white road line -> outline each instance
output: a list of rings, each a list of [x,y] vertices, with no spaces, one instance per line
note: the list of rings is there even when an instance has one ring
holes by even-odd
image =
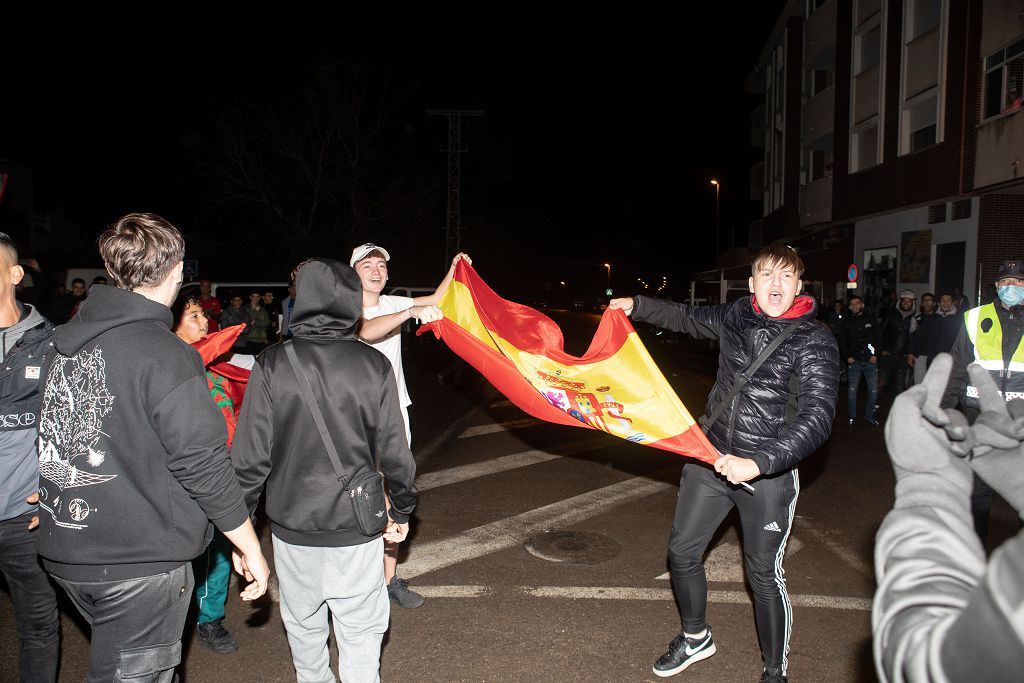
[[[523,591],[532,596],[547,598],[631,600],[646,600],[669,601],[674,599],[671,589],[663,588],[597,587],[578,587],[542,586],[540,587],[523,587]],[[790,599],[794,606],[861,611],[871,611],[872,599],[836,596],[814,595],[798,595],[790,594]],[[712,590],[708,592],[708,602],[738,604],[751,604],[750,595],[745,591],[732,591]]]
[[[499,432],[520,429],[537,426],[545,423],[535,418],[530,417],[496,423],[492,423],[470,427],[465,430],[458,438],[469,438]]]
[[[401,567],[402,577],[409,578],[515,546],[546,529],[566,527],[625,503],[675,488],[675,483],[670,484],[645,477],[636,477],[498,521],[471,529],[454,537],[428,543],[415,543],[410,546],[408,559]],[[651,474],[654,479],[662,475],[672,480],[679,473],[676,467]]]
[[[860,558],[856,553],[829,536],[827,532],[812,527],[805,519],[800,522],[801,533],[809,535],[834,553],[846,564],[866,577],[874,579],[874,571],[872,566]]]
[[[470,585],[426,586],[418,585],[414,589],[424,597],[435,598],[474,598],[488,595],[493,592],[491,588],[486,586]]]
[[[418,476],[416,482],[417,489],[421,492],[429,489],[461,482],[476,478],[523,467],[571,455],[616,445],[609,437],[602,436],[598,438],[582,439],[552,451],[530,450],[479,462],[423,474]]]

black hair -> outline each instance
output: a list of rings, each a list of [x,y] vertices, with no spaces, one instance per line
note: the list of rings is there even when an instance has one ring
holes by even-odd
[[[172,330],[176,328],[181,322],[184,312],[190,304],[197,305],[201,305],[200,300],[200,291],[198,286],[191,285],[182,289],[171,306],[173,318]]]

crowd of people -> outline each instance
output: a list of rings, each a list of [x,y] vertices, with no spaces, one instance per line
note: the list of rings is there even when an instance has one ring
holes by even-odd
[[[19,675],[23,681],[54,681],[59,658],[58,586],[92,629],[88,681],[173,680],[181,660],[183,627],[194,598],[199,641],[216,652],[233,652],[239,645],[222,625],[231,569],[245,577],[242,600],[257,600],[268,588],[270,569],[252,522],[258,505],[270,524],[282,617],[298,681],[334,680],[326,644],[333,619],[343,681],[379,681],[380,653],[392,605],[415,609],[424,599],[397,576],[397,545],[405,540],[417,495],[400,336],[403,322],[440,320],[438,304],[451,282],[460,253],[433,294],[415,298],[384,295],[391,254],[373,242],[355,246],[347,262],[321,257],[296,266],[288,296],[278,308],[265,291],[219,301],[206,281],[181,289],[185,243],[178,230],[156,214],[125,215],[99,237],[99,250],[113,285],[72,286],[71,321],[56,327],[36,306],[15,297],[24,273],[13,241],[0,233],[0,324],[2,335],[0,462],[0,567],[10,587],[20,641]],[[875,551],[879,582],[873,616],[876,671],[883,680],[1007,680],[1024,666],[1024,533],[986,557],[983,527],[994,490],[1024,512],[1024,261],[1005,261],[998,271],[995,302],[973,308],[952,295],[917,297],[907,289],[879,317],[867,316],[859,296],[832,308],[822,323],[815,299],[802,292],[803,261],[789,246],[768,245],[753,258],[748,297],[718,306],[691,306],[640,296],[612,299],[608,307],[641,322],[719,342],[719,371],[699,424],[720,455],[713,465],[685,463],[667,552],[682,629],[652,668],[657,677],[671,677],[718,652],[709,623],[704,551],[731,508],[737,508],[762,660],[761,682],[786,682],[794,617],[782,566],[800,491],[798,466],[831,436],[843,367],[847,374],[848,421],[855,425],[860,378],[868,385],[864,422],[876,426],[878,392],[894,396],[885,433],[896,476],[896,503],[880,530]],[[361,523],[348,481],[379,469],[387,485],[386,517],[372,533]]]
[[[873,315],[867,312],[862,296],[852,294],[846,301],[836,300],[823,318],[837,339],[841,357],[846,363],[840,380],[847,384],[847,422],[854,426],[858,420],[858,396],[862,378],[867,391],[862,413],[864,422],[875,427],[880,424],[877,413],[880,404],[889,405],[898,393],[915,384],[920,384],[930,363],[941,353],[950,353],[963,323],[963,312],[971,307],[969,302],[959,291],[940,294],[937,306],[935,295],[929,292],[922,295],[918,306],[916,293],[908,288],[893,296],[894,301]]]

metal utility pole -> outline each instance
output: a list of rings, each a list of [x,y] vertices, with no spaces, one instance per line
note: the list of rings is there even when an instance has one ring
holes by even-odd
[[[448,193],[447,204],[445,254],[444,268],[447,269],[455,255],[461,251],[461,225],[460,202],[461,170],[461,154],[466,151],[461,144],[461,122],[463,117],[471,116],[475,117],[484,116],[484,110],[466,110],[428,109],[426,114],[436,116],[446,116],[448,120],[448,148],[442,150],[448,153]]]

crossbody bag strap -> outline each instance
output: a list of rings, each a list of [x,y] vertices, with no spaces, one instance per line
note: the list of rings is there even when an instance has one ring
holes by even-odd
[[[336,473],[338,481],[342,482],[343,486],[347,486],[347,478],[342,467],[338,454],[326,426],[321,410],[313,399],[311,384],[307,376],[300,366],[293,342],[289,340],[283,343],[287,357],[297,378],[301,378],[300,382],[304,383],[306,391],[299,389],[304,401],[312,414],[313,418]]]
[[[797,320],[786,327],[762,352],[753,363],[742,372],[726,396],[706,419],[701,420],[701,424],[707,433],[721,415],[725,409],[748,382],[759,368],[787,338],[793,334],[802,321]]]

